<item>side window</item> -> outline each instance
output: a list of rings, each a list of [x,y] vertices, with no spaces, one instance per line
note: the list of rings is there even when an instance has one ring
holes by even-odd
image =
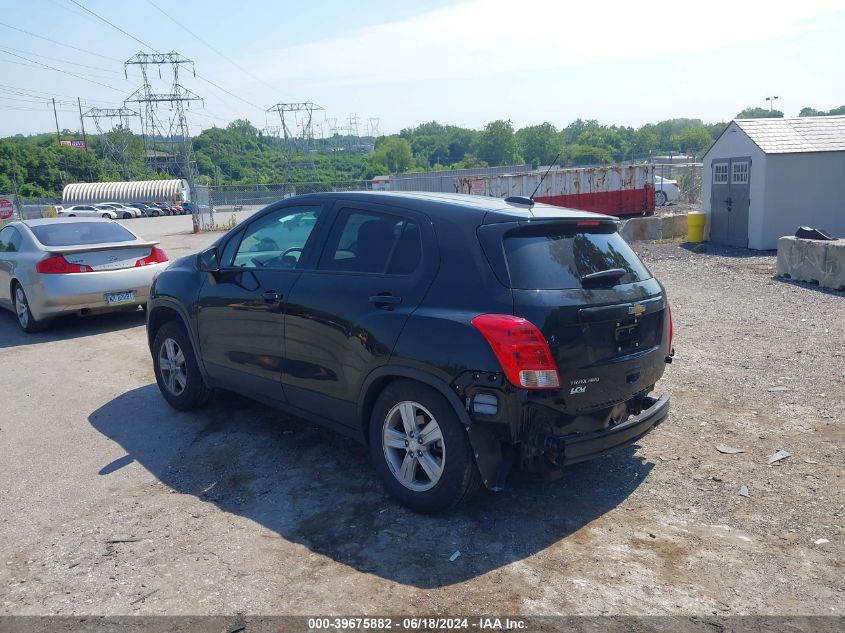
[[[712,163],[713,179],[713,184],[728,184],[728,163]]]
[[[419,267],[422,255],[421,233],[418,224],[412,220],[408,220],[405,225],[394,252],[387,270],[387,274],[410,275]]]
[[[339,215],[330,233],[327,244],[318,264],[318,269],[350,272],[383,273],[388,269],[388,265],[407,224],[406,219],[399,216],[344,208]],[[399,266],[408,267],[407,263],[399,262]]]
[[[297,267],[306,244],[315,226],[322,207],[318,205],[309,205],[281,209],[253,222],[245,229],[234,257],[233,267],[291,269]]]
[[[221,268],[225,268],[232,267],[235,254],[243,236],[243,230],[237,232],[229,239],[220,255],[220,264]]]
[[[0,231],[0,252],[19,252],[22,238],[18,231],[13,227],[7,227]]]

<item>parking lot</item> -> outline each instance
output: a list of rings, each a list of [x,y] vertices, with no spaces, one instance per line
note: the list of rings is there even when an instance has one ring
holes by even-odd
[[[3,404],[0,415],[0,614],[212,614],[227,613],[354,614],[816,614],[845,615],[845,498],[843,448],[845,444],[845,293],[774,279],[774,255],[708,247],[691,249],[677,243],[641,243],[634,247],[668,290],[674,311],[676,357],[657,389],[674,399],[669,420],[634,447],[571,468],[556,482],[512,477],[505,493],[482,492],[467,506],[443,516],[422,517],[398,506],[383,492],[362,448],[349,440],[231,394],[219,393],[201,413],[179,413],[168,407],[158,392],[146,343],[143,313],[64,319],[42,334],[23,335],[10,312],[0,311],[0,370]],[[190,234],[190,216],[127,221],[142,236],[159,241],[173,260],[210,244],[218,234]],[[779,449],[790,457],[766,464]]]

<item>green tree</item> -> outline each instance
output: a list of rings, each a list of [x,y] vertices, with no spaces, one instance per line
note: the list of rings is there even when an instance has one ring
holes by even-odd
[[[399,137],[386,137],[378,143],[374,152],[371,157],[371,163],[380,164],[386,166],[390,173],[397,173],[405,171],[414,163],[411,145],[407,140]]]
[[[487,124],[482,132],[476,138],[473,144],[473,153],[481,160],[495,166],[513,164],[521,161],[518,151],[512,122],[503,120],[497,120]]]
[[[539,125],[529,126],[518,130],[515,134],[518,151],[527,162],[531,162],[534,167],[552,164],[562,151],[562,143],[557,130],[552,124],[546,122]]]
[[[677,150],[683,153],[690,152],[700,155],[710,147],[714,140],[709,131],[704,125],[693,127],[689,127],[679,134],[675,135],[672,140],[673,149]]]
[[[780,118],[784,117],[784,112],[777,110],[770,110],[760,107],[750,107],[744,109],[734,117],[739,119],[760,118]]]

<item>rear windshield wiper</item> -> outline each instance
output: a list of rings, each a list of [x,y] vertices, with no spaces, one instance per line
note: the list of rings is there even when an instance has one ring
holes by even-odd
[[[600,283],[606,281],[616,281],[628,273],[627,270],[620,268],[616,268],[592,273],[582,276],[580,280],[582,284]]]

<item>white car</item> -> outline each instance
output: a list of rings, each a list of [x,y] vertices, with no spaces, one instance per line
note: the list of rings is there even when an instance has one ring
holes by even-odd
[[[118,218],[127,219],[137,218],[142,216],[140,210],[131,207],[127,207],[120,203],[108,202],[94,205],[96,208],[106,210],[113,210],[117,213]]]
[[[57,213],[58,217],[100,217],[113,220],[118,218],[118,213],[113,209],[98,209],[96,205],[73,205],[68,207],[64,207]]]
[[[668,179],[655,175],[654,177],[655,199],[655,206],[664,206],[669,202],[673,202],[678,200],[680,196],[680,189],[677,181]]]

